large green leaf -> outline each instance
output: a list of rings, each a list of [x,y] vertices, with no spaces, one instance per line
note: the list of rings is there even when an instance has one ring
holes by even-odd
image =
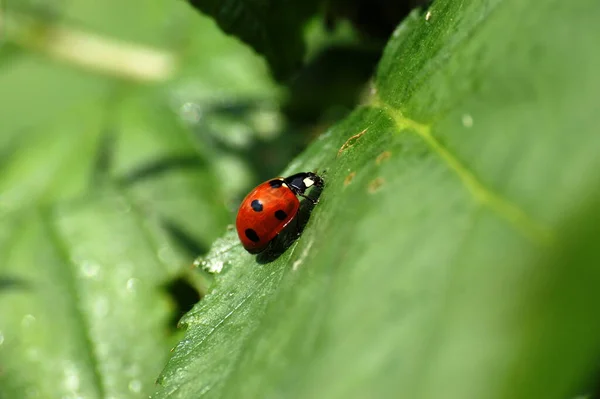
[[[600,81],[600,54],[596,50],[600,4],[595,0],[523,2],[519,0],[437,1],[427,13],[415,13],[398,27],[388,45],[366,103],[343,122],[323,135],[284,172],[319,169],[327,183],[301,237],[280,256],[252,256],[244,252],[232,231],[219,240],[201,264],[219,274],[212,290],[181,322],[188,328],[162,375],[156,398],[220,397],[270,397],[561,398],[576,394],[590,379],[600,352],[600,323],[595,313],[600,299],[600,254],[597,249],[600,175],[599,141],[595,118]]]
[[[287,1],[261,0],[228,0],[224,1],[214,0],[187,0],[195,7],[214,18],[225,32],[236,35],[266,57],[270,64],[275,76],[279,78],[287,78],[301,66],[304,55],[304,43],[302,31],[305,23],[317,10],[320,0],[311,0],[291,2]]]

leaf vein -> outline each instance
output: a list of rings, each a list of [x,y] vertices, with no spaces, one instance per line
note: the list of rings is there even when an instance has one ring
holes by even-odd
[[[220,318],[218,322],[213,326],[209,328],[211,329],[192,347],[191,352],[202,346],[207,339],[224,324],[224,322],[234,314],[242,305],[271,280],[271,279],[279,270],[274,270],[262,281],[259,284],[255,289],[251,291],[238,302],[227,314]],[[171,396],[182,388],[184,384],[179,384],[169,391],[168,392],[167,396]],[[195,325],[205,325],[207,324],[196,321],[193,318],[189,323],[188,329],[193,327]],[[199,394],[201,396],[208,392],[213,387],[210,384],[205,386]]]
[[[444,162],[457,176],[474,198],[476,202],[486,207],[510,223],[527,238],[540,245],[546,245],[553,240],[553,231],[527,214],[523,209],[489,188],[466,166],[453,154],[432,134],[430,125],[421,123],[405,117],[401,111],[385,104],[380,99],[375,99],[369,106],[382,111],[393,120],[399,131],[407,130],[413,132],[423,140]]]
[[[87,349],[88,358],[95,384],[98,391],[99,397],[106,397],[106,390],[102,373],[100,369],[100,360],[96,352],[96,344],[90,333],[90,321],[86,316],[86,312],[80,307],[80,291],[76,282],[76,272],[74,269],[72,261],[65,243],[58,231],[53,217],[49,209],[44,208],[40,211],[43,228],[47,231],[48,239],[55,248],[59,256],[63,259],[65,267],[69,269],[67,273],[70,278],[65,279],[66,285],[70,295],[75,299],[72,302],[75,316],[78,321],[81,328],[81,335],[84,345]]]

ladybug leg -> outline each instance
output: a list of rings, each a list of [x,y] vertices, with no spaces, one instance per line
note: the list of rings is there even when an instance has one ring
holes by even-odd
[[[295,220],[295,231],[296,237],[299,237],[301,234],[301,230],[299,221],[299,217],[296,217]]]
[[[299,193],[297,194],[304,198],[310,201],[311,201],[312,204],[315,205],[320,201],[317,199],[316,200],[309,197],[308,196],[301,193]]]

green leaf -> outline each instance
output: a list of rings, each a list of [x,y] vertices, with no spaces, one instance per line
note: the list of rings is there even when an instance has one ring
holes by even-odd
[[[62,207],[55,212],[40,211],[19,218],[12,224],[3,223],[3,260],[2,275],[16,282],[0,292],[2,349],[1,356],[4,373],[0,377],[3,396],[12,397],[62,397],[66,395],[79,395],[89,397],[122,396],[139,398],[154,382],[153,376],[160,368],[165,352],[157,349],[165,346],[166,323],[170,308],[166,296],[157,289],[168,277],[168,268],[156,256],[156,247],[148,242],[148,233],[126,199],[118,195],[104,197]]]
[[[279,256],[245,254],[232,230],[219,240],[200,264],[218,273],[213,290],[181,321],[188,329],[159,380],[162,386],[154,398],[227,397],[336,397],[487,398],[562,398],[577,395],[593,377],[600,350],[600,323],[595,313],[600,302],[597,238],[600,209],[600,159],[596,153],[600,145],[595,114],[600,83],[600,54],[595,52],[600,5],[594,0],[522,2],[518,0],[438,1],[427,12],[415,13],[400,25],[389,42],[366,103],[320,138],[283,173],[319,169],[327,183],[301,237]]]
[[[270,0],[266,1],[262,0],[229,0],[225,1],[213,0],[188,0],[191,4],[199,10],[214,18],[223,31],[236,36],[266,57],[272,69],[274,76],[281,80],[288,77],[301,66],[304,55],[305,47],[303,39],[303,28],[308,19],[316,12],[320,2],[316,0],[310,0],[292,3]]]
[[[229,149],[214,146],[214,108],[229,103],[275,102],[279,95],[261,59],[240,43],[223,35],[209,19],[192,13],[186,5],[165,0],[143,8],[113,0],[97,4],[80,0],[44,4],[46,14],[9,2],[0,12],[4,42],[16,51],[0,53],[0,121],[0,398],[110,397],[143,398],[155,391],[155,381],[179,335],[170,325],[181,313],[167,287],[182,279],[193,285],[201,278],[188,273],[194,256],[206,251],[212,241],[224,231],[231,218],[228,206],[240,189],[240,168],[229,168],[220,161]],[[243,64],[224,74],[218,63]],[[220,126],[220,134],[229,135],[231,126]],[[194,33],[192,38],[174,33],[173,24],[177,32]],[[222,180],[231,183],[227,190],[217,183]],[[230,155],[242,169],[245,161]]]

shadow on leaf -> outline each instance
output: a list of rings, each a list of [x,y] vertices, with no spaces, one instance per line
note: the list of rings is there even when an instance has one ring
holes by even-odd
[[[31,288],[31,284],[25,280],[18,278],[6,276],[0,278],[0,292],[4,291],[13,290],[28,290]]]
[[[201,255],[203,255],[207,253],[209,249],[205,244],[197,240],[188,232],[183,229],[175,223],[168,220],[163,220],[162,224],[166,231],[171,237],[176,244],[182,249],[190,255],[195,257]]]
[[[147,163],[123,176],[119,179],[119,183],[123,185],[131,185],[143,180],[155,177],[162,174],[167,173],[173,170],[180,170],[201,168],[206,166],[205,162],[195,154],[188,155],[184,155],[168,157],[163,157]]]
[[[177,330],[179,321],[184,314],[191,310],[194,305],[201,299],[199,292],[194,288],[192,284],[183,277],[179,277],[167,284],[164,289],[170,296],[175,304],[175,308],[169,321],[169,327],[172,331]]]

